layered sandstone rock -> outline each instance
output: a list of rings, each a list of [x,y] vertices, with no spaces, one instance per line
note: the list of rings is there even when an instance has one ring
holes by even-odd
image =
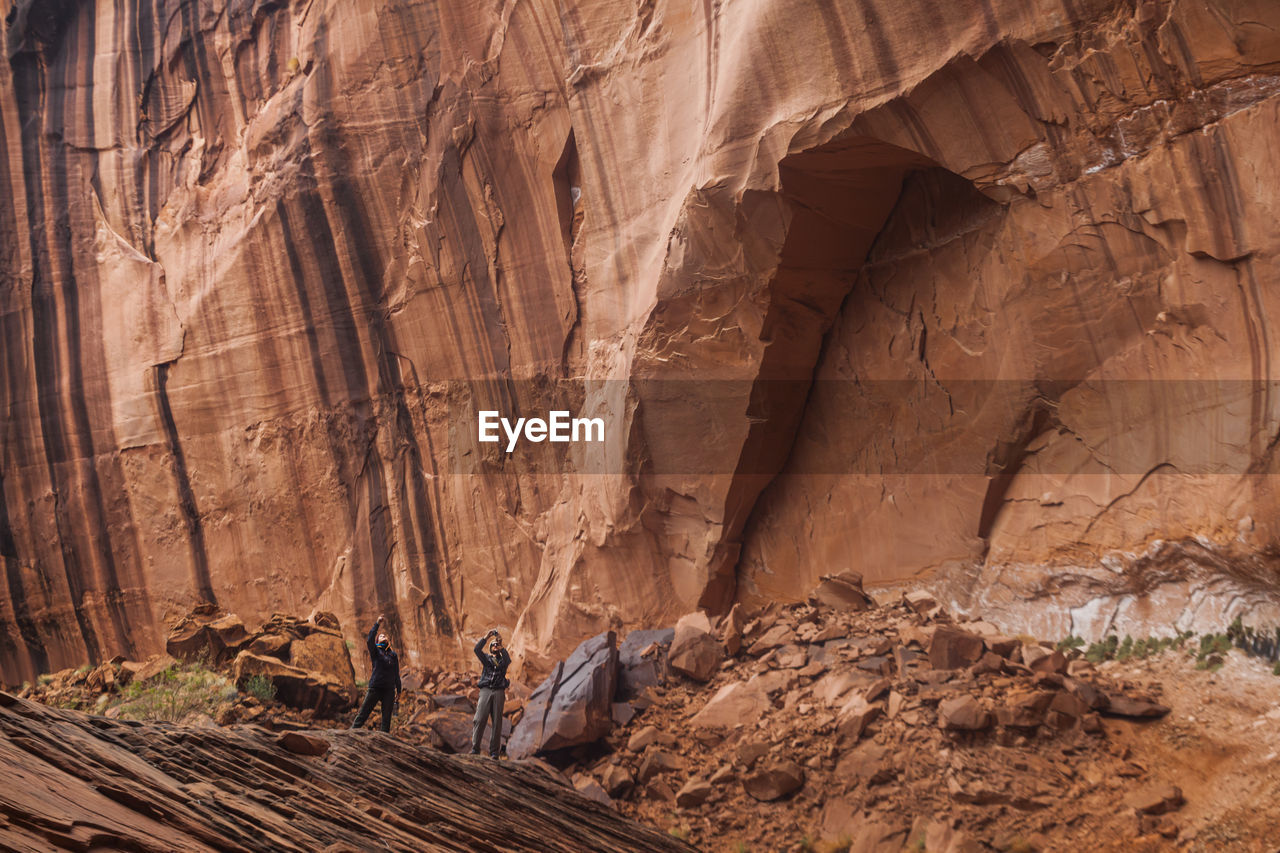
[[[692,848],[654,828],[641,826],[577,795],[536,767],[456,758],[377,733],[332,731],[275,735],[257,726],[197,729],[164,724],[127,723],[49,708],[0,692],[0,766],[11,783],[0,791],[0,845],[9,850],[125,849],[143,851],[367,851],[373,837],[380,848],[399,851],[633,851],[688,851]],[[486,819],[476,804],[487,803],[505,815],[502,820]]]
[[[165,624],[202,600],[255,621],[274,611],[332,610],[352,632],[386,611],[409,664],[470,654],[467,639],[494,624],[517,627],[514,649],[540,670],[583,637],[612,627],[666,624],[699,606],[719,614],[734,600],[802,599],[822,576],[852,569],[872,584],[935,571],[940,595],[1058,635],[1146,621],[1211,621],[1272,599],[1278,505],[1271,478],[1277,408],[1268,320],[1276,271],[1280,9],[1266,0],[1055,0],[936,3],[437,3],[3,0],[6,61],[0,64],[0,204],[3,458],[0,462],[0,676],[11,681],[73,663],[160,650]],[[606,419],[603,444],[526,445],[514,454],[476,440],[475,411],[536,414],[552,407]]]

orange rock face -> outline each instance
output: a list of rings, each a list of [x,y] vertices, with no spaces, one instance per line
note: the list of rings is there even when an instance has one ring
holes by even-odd
[[[536,668],[607,627],[667,624],[700,604],[720,613],[734,600],[801,599],[825,575],[851,568],[871,583],[934,573],[943,597],[1053,633],[1213,619],[1264,606],[1276,581],[1273,457],[1280,393],[1271,384],[1280,110],[1280,8],[1267,0],[901,2],[392,4],[362,0],[83,3],[3,0],[6,61],[0,64],[0,189],[3,457],[0,463],[0,676],[9,681],[84,660],[159,650],[165,624],[204,599],[253,621],[274,612],[332,611],[354,633],[385,611],[409,666],[470,655],[470,641],[493,624],[515,631],[513,648]],[[604,442],[505,447],[478,441],[476,412],[533,417],[555,408],[605,420]]]

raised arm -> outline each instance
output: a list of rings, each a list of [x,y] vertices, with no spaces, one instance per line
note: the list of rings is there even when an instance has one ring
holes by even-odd
[[[370,630],[367,636],[367,647],[371,656],[376,656],[376,640],[378,632],[385,618],[384,616],[379,616]]]
[[[483,650],[484,645],[492,634],[491,632],[485,635],[478,640],[474,647],[475,654],[482,664],[487,663],[487,658]]]

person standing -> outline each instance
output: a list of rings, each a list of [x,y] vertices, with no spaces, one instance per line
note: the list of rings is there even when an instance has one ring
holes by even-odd
[[[372,671],[364,700],[352,725],[353,730],[363,727],[375,705],[380,703],[382,717],[381,728],[382,732],[390,732],[394,708],[398,705],[401,683],[397,653],[391,648],[388,635],[381,629],[386,620],[386,616],[379,616],[367,637],[367,645],[372,663]]]
[[[510,685],[505,675],[511,660],[503,645],[498,630],[490,630],[474,647],[475,654],[482,664],[482,672],[478,685],[480,689],[473,725],[471,754],[478,754],[487,722],[492,725],[489,753],[492,758],[498,759],[501,745],[503,712],[505,700],[505,689]],[[486,642],[491,639],[488,654],[484,649]]]

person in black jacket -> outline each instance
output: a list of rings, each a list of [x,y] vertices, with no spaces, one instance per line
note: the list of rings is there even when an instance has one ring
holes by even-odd
[[[512,659],[503,646],[498,630],[490,630],[474,647],[475,654],[482,663],[482,674],[478,684],[480,692],[473,724],[471,753],[478,755],[486,724],[491,722],[492,730],[490,741],[489,753],[492,758],[498,758],[501,745],[503,710],[505,699],[505,690],[509,682],[504,675]],[[491,639],[489,654],[484,653],[484,645]]]
[[[363,703],[353,723],[352,728],[362,728],[376,704],[381,703],[382,732],[390,732],[393,713],[398,701],[401,685],[398,657],[395,651],[391,649],[388,635],[380,629],[386,620],[386,616],[379,616],[367,637],[367,645],[372,663],[372,671]]]

